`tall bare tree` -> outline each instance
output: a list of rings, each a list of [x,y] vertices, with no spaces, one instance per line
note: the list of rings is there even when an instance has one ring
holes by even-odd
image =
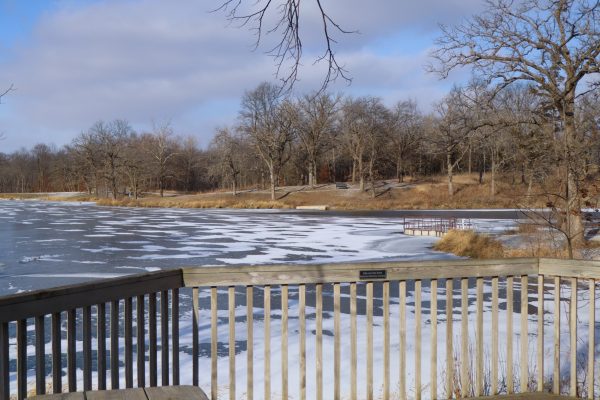
[[[242,102],[242,109],[240,113],[241,124],[241,132],[248,136],[256,151],[264,162],[269,172],[271,199],[275,201],[275,192],[278,182],[281,169],[289,159],[290,155],[289,149],[296,133],[295,129],[297,114],[291,103],[282,100],[279,95],[280,91],[275,85],[268,83],[262,83],[255,90],[245,93]]]
[[[219,175],[225,180],[231,183],[233,196],[237,195],[239,176],[242,171],[242,149],[240,139],[230,132],[226,127],[222,129],[219,129],[212,141],[211,146],[214,150],[216,158],[216,165],[218,168]]]
[[[415,149],[417,143],[420,138],[423,129],[422,122],[422,116],[418,110],[416,102],[411,100],[398,102],[390,113],[390,118],[388,126],[388,136],[393,146],[394,160],[396,168],[396,178],[398,182],[403,182],[406,169],[406,160],[411,152]]]
[[[473,17],[454,27],[442,26],[443,34],[437,41],[437,47],[432,54],[436,62],[429,68],[445,78],[451,70],[464,66],[470,66],[499,91],[517,81],[527,81],[538,94],[543,97],[555,108],[557,122],[563,137],[563,150],[566,181],[564,189],[565,230],[576,236],[576,241],[583,241],[583,227],[581,215],[580,166],[575,151],[577,146],[576,133],[576,98],[584,90],[580,87],[588,76],[600,73],[600,2],[589,0],[487,0],[486,12]]]
[[[169,122],[160,124],[154,123],[153,132],[151,135],[145,135],[145,146],[149,159],[151,171],[158,184],[160,196],[163,197],[167,179],[173,175],[171,168],[172,160],[176,155],[176,147],[173,138],[173,131]]]

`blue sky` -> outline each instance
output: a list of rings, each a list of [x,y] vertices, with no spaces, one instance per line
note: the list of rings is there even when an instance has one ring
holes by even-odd
[[[220,4],[218,0],[0,0],[0,88],[13,84],[17,89],[4,99],[0,108],[0,131],[5,137],[0,143],[0,152],[9,152],[41,142],[63,146],[98,120],[125,118],[139,131],[149,130],[156,121],[170,121],[177,134],[196,136],[202,145],[207,145],[217,127],[234,123],[241,96],[263,81],[273,80],[275,66],[265,52],[274,37],[269,37],[257,51],[252,51],[253,38],[249,30],[228,26],[224,14],[208,12]],[[358,30],[358,34],[338,35],[338,59],[345,65],[353,79],[351,86],[339,82],[331,86],[332,91],[355,95],[378,95],[389,105],[408,98],[417,100],[422,110],[426,111],[443,96],[455,81],[465,80],[468,75],[465,70],[444,81],[425,72],[423,68],[434,39],[439,34],[438,23],[454,24],[482,8],[482,0],[422,0],[417,2],[346,0],[329,0],[326,4],[331,15],[347,29]],[[322,50],[317,16],[310,1],[303,3],[305,15],[303,30],[305,47],[301,80],[295,89],[295,95],[319,88],[323,74],[323,65],[313,66],[313,61]]]

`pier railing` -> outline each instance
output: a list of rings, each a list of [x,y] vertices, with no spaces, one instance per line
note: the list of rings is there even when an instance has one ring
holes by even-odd
[[[452,217],[448,218],[438,217],[416,217],[414,218],[404,218],[403,225],[405,234],[416,236],[434,236],[441,237],[451,230],[465,230],[474,229],[470,219]]]
[[[202,267],[180,269],[8,296],[0,299],[0,399],[23,398],[38,393],[163,385],[192,384],[200,386],[213,398],[290,398],[301,399],[348,398],[449,398],[541,391],[591,398],[600,394],[596,373],[596,280],[600,278],[600,262],[539,259],[504,259],[347,264]]]

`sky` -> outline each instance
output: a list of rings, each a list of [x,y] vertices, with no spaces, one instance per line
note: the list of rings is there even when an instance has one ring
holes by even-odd
[[[249,29],[229,22],[224,12],[213,12],[224,0],[0,0],[0,90],[14,84],[15,90],[2,99],[0,106],[0,152],[10,152],[42,143],[62,146],[100,120],[125,119],[139,132],[151,130],[154,124],[170,123],[176,135],[196,137],[201,146],[207,147],[217,128],[235,123],[242,95],[265,81],[277,83],[275,62],[267,53],[277,38],[276,33],[269,36],[254,50],[255,37]],[[468,80],[469,71],[459,71],[444,81],[425,71],[429,53],[440,33],[439,24],[455,24],[483,9],[483,0],[423,0],[417,1],[379,0],[324,0],[324,4],[330,16],[344,28],[355,33],[336,34],[336,56],[352,79],[351,85],[341,79],[330,86],[329,91],[355,96],[368,95],[381,97],[386,105],[409,99],[416,100],[423,111],[429,111],[433,103],[440,100],[454,83]],[[313,63],[323,50],[323,40],[314,0],[306,0],[302,5],[301,33],[304,46],[300,76],[292,95],[300,95],[320,88],[325,65]],[[244,1],[244,5],[252,6],[256,0]]]

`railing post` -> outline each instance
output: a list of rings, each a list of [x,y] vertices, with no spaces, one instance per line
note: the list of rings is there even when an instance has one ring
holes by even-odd
[[[9,331],[7,322],[1,322],[0,325],[0,394],[0,398],[5,399],[9,399],[10,391],[9,366]]]

